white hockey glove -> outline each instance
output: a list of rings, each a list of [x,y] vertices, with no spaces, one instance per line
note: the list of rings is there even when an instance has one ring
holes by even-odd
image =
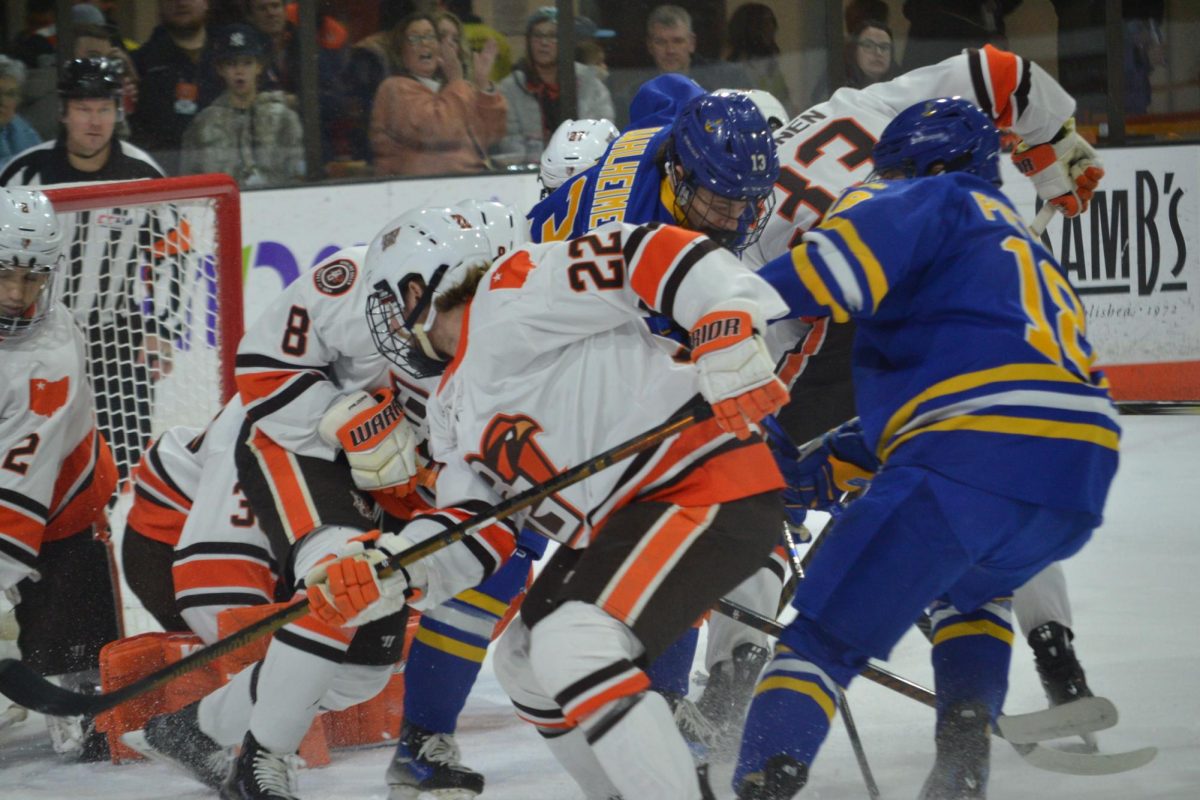
[[[1035,146],[1029,146],[1023,143],[1017,147],[1012,156],[1015,166],[1032,181],[1039,195],[1043,200],[1056,206],[1066,217],[1074,217],[1086,210],[1095,190],[1105,173],[1097,154],[1090,144],[1075,132],[1074,120],[1070,119],[1051,141]]]
[[[415,489],[417,479],[416,436],[404,416],[399,401],[390,389],[380,389],[372,394],[362,391],[341,398],[327,410],[319,425],[319,434],[328,445],[341,448],[347,456],[355,486],[365,491],[388,489],[401,496]]]
[[[755,333],[752,316],[744,311],[725,310],[711,313],[702,318],[691,331],[692,359],[699,369],[701,393],[712,406],[718,426],[744,440],[751,434],[750,425],[779,410],[789,399],[788,389],[775,374],[774,365],[761,336]]]
[[[410,547],[412,543],[400,534],[382,534],[376,529],[353,539],[344,546],[338,556],[330,557],[309,571],[305,579],[306,589],[312,612],[325,623],[342,627],[355,627],[393,614],[403,609],[409,598],[419,596],[426,583],[426,572],[419,562],[390,572],[386,577],[377,574],[377,566],[392,556]]]

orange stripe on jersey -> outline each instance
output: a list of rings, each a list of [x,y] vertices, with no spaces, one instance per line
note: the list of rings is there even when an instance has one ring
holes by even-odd
[[[636,694],[648,689],[650,685],[650,679],[643,671],[588,699],[564,715],[569,726],[577,725],[579,721],[586,718],[604,706],[620,698]]]
[[[806,335],[799,349],[786,355],[778,372],[779,378],[790,388],[794,382],[804,371],[811,356],[816,354],[820,349],[824,341],[829,322],[829,317],[821,317],[812,322],[812,327]]]
[[[274,597],[276,578],[265,564],[242,558],[231,557],[227,558],[198,558],[175,564],[171,570],[176,594],[197,589],[249,589],[261,592],[268,598]]]
[[[272,493],[279,514],[286,527],[286,534],[294,541],[313,530],[317,523],[316,516],[303,478],[299,474],[292,454],[255,428],[248,443],[256,454],[259,465]]]
[[[470,326],[471,304],[469,300],[465,306],[461,327],[459,343],[453,358],[448,365],[438,385],[439,392],[458,368],[466,351]]]
[[[135,494],[134,499],[126,520],[126,536],[131,531],[144,537],[173,547],[178,543],[187,515],[172,508],[159,505]]]
[[[244,404],[248,405],[255,401],[273,394],[289,381],[305,370],[299,367],[295,370],[277,370],[236,373],[235,380],[236,386]]]
[[[147,456],[143,456],[139,461],[133,472],[133,482],[147,487],[151,492],[184,509],[191,510],[192,500],[174,489],[155,469],[152,462]]]
[[[658,292],[672,265],[676,263],[681,252],[692,242],[704,234],[672,226],[659,228],[648,235],[642,244],[630,280],[630,285],[638,296],[651,308],[658,308]]]
[[[982,52],[986,57],[990,81],[996,125],[1000,128],[1008,128],[1013,124],[1015,111],[1012,101],[1012,94],[1017,88],[1019,77],[1019,61],[1015,54],[997,49],[989,44],[982,47]]]
[[[191,233],[189,220],[182,218],[179,227],[171,230],[163,237],[153,243],[152,248],[152,254],[156,260],[169,256],[191,252]]]
[[[45,541],[60,540],[93,526],[106,527],[105,509],[116,488],[118,474],[111,450],[103,436],[93,429],[63,462],[55,487],[51,509],[56,508],[46,526]],[[85,489],[70,497],[65,496],[90,474],[90,482]]]
[[[31,549],[36,553],[40,552],[45,525],[42,521],[29,516],[16,509],[6,506],[0,506],[0,534]]]
[[[606,588],[601,598],[601,606],[615,618],[631,625],[649,595],[656,591],[662,579],[686,544],[710,525],[717,512],[717,506],[679,507],[673,510],[639,542],[633,561],[626,567],[613,586]]]

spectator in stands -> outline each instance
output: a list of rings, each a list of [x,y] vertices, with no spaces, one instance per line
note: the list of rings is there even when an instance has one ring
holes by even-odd
[[[77,24],[73,26],[74,58],[108,58],[121,63],[123,68],[121,107],[125,115],[131,114],[136,109],[137,97],[137,74],[132,58],[120,45],[120,38],[114,29],[106,25],[88,24]],[[131,132],[127,120],[123,117],[117,124],[116,135],[123,139],[128,139]]]
[[[436,10],[431,13],[440,44],[453,48],[457,55],[465,79],[469,81],[473,79],[471,62],[468,56],[464,41],[464,27],[462,22],[454,13],[443,10]]]
[[[676,73],[688,76],[708,92],[722,88],[751,87],[751,81],[746,71],[739,66],[722,61],[714,61],[695,55],[696,43],[691,16],[685,9],[676,5],[660,5],[653,9],[647,20],[646,46],[655,66],[650,72],[630,71],[613,90],[618,126],[623,127],[628,122],[629,104],[639,87],[647,80],[659,74]]]
[[[769,92],[781,102],[789,114],[798,111],[791,99],[789,88],[780,65],[780,48],[776,41],[778,22],[773,10],[763,3],[751,2],[739,6],[729,19],[728,29],[727,61],[741,66],[749,76],[749,84],[732,88],[756,88]]]
[[[216,68],[226,86],[226,91],[200,112],[184,134],[181,168],[183,174],[220,172],[231,175],[244,189],[293,183],[305,173],[302,127],[298,115],[288,107],[283,93],[279,91],[259,91],[258,85],[264,70],[265,51],[260,38],[251,26],[236,23],[223,29],[214,44],[213,53]]]
[[[492,166],[486,152],[505,135],[506,102],[489,77],[498,47],[490,41],[472,57],[472,81],[465,80],[458,53],[452,42],[440,42],[432,15],[416,12],[398,24],[402,42],[402,73],[384,80],[374,99],[369,133],[377,174],[427,175],[483,172]]]
[[[41,142],[41,137],[17,112],[22,95],[22,88],[25,81],[26,67],[19,61],[0,55],[0,171],[13,156]]]
[[[221,83],[212,62],[206,0],[159,0],[160,25],[155,28],[149,40],[133,54],[140,80],[138,108],[130,120],[134,142],[152,153],[169,174],[177,174],[183,134],[200,110],[209,104],[221,92]]]
[[[572,116],[561,109],[558,79],[558,38],[557,9],[548,6],[537,9],[528,19],[526,25],[526,55],[498,86],[507,101],[507,132],[499,151],[521,163],[537,163],[550,137],[563,120]],[[611,95],[590,67],[575,62],[577,118],[614,120],[614,113]]]
[[[889,27],[880,20],[864,20],[858,30],[847,40],[844,51],[845,77],[844,87],[863,88],[875,83],[891,80],[900,72],[894,58],[893,36]],[[824,102],[837,87],[830,87],[827,75],[815,88],[812,100],[813,104]]]
[[[76,5],[88,5],[92,6],[101,12],[104,22],[113,33],[114,43],[127,53],[137,49],[138,43],[121,35],[117,17],[118,0],[89,0],[85,3],[80,0],[76,0]]]
[[[350,48],[347,64],[340,83],[344,91],[346,105],[343,116],[349,129],[350,154],[353,159],[363,161],[371,160],[371,153],[368,132],[375,95],[384,79],[404,73],[403,60],[403,32],[398,21],[395,25],[365,37]]]
[[[495,41],[499,49],[492,68],[491,79],[498,83],[510,73],[512,68],[512,54],[508,37],[485,23],[473,10],[473,0],[438,0],[436,5],[438,10],[449,12],[460,20],[467,49],[473,52],[480,52],[487,40]]]
[[[905,0],[902,13],[911,22],[903,64],[903,72],[942,61],[968,47],[977,48],[989,43],[1007,50],[1004,17],[1021,4],[1022,0]]]
[[[290,107],[297,110],[300,87],[300,51],[297,21],[298,7],[294,4],[285,7],[283,0],[246,0],[246,18],[262,38],[264,72],[260,89],[283,92]],[[331,4],[323,1],[318,5],[318,40],[317,63],[318,111],[320,122],[323,161],[333,160],[335,154],[332,129],[338,125],[347,109],[340,78],[347,61],[347,31],[334,17]]]
[[[598,79],[607,86],[609,75],[606,52],[598,40],[613,38],[616,34],[614,30],[600,28],[589,18],[585,16],[576,16],[576,49],[575,60],[579,63],[592,67],[593,71]]]

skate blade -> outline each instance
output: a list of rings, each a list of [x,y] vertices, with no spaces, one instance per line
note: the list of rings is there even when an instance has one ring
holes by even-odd
[[[422,790],[416,787],[403,785],[390,785],[388,800],[418,800],[423,797],[433,800],[472,800],[479,795],[472,790],[459,788],[450,788],[427,790]]]

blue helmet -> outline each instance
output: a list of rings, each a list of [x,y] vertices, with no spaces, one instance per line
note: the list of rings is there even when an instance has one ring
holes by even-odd
[[[744,94],[719,95],[708,93],[693,98],[686,103],[674,121],[667,156],[667,167],[675,186],[677,210],[693,227],[702,230],[720,244],[738,252],[757,240],[773,205],[773,188],[779,174],[779,164],[775,145],[766,121],[752,100]],[[734,226],[731,218],[723,221],[711,218],[694,220],[689,213],[697,191],[701,187],[726,200],[745,201]],[[676,174],[675,166],[681,167],[682,176]]]
[[[999,169],[999,133],[986,115],[970,102],[958,97],[921,101],[906,109],[893,119],[875,145],[873,155],[876,175],[896,170],[908,178],[928,175],[935,164],[941,164],[946,172],[969,172],[999,186],[1002,182]]]

